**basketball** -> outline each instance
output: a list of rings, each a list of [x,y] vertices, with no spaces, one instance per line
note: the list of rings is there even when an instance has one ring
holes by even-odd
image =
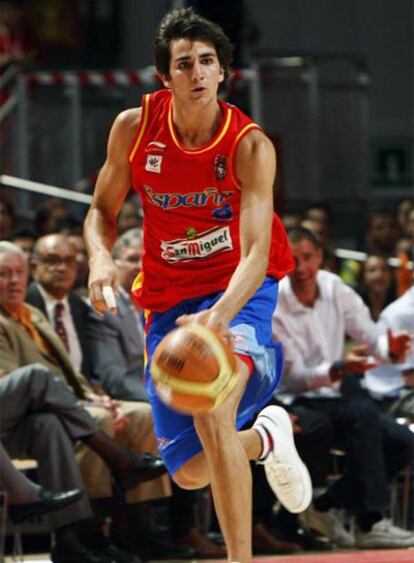
[[[184,414],[199,414],[213,410],[223,402],[235,386],[237,381],[236,369],[237,365],[231,342],[223,338],[216,332],[200,324],[190,323],[175,329],[165,336],[156,349],[152,361],[151,372],[155,388],[161,400],[173,409]]]

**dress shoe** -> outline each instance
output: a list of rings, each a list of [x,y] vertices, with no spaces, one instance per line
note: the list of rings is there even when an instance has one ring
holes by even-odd
[[[51,559],[52,563],[117,563],[117,561],[114,557],[90,550],[78,542],[72,542],[74,543],[56,546],[51,550]]]
[[[39,500],[35,502],[26,503],[10,504],[9,511],[10,518],[15,525],[25,521],[40,517],[46,513],[60,509],[80,499],[83,493],[80,490],[76,489],[64,492],[56,493],[40,488],[39,491]]]
[[[258,523],[253,528],[252,542],[254,554],[281,554],[294,553],[300,551],[301,547],[296,543],[286,541],[279,539],[270,532],[262,523]]]
[[[111,559],[117,563],[142,563],[142,560],[136,555],[127,552],[119,548],[115,545],[110,542],[106,537],[101,537],[99,545],[88,545],[88,548],[91,548],[95,554],[98,554]]]
[[[195,555],[195,551],[192,547],[178,545],[173,542],[156,538],[140,539],[137,538],[134,542],[134,544],[128,544],[125,546],[127,550],[136,553],[145,561],[154,559],[158,560],[175,559],[192,559]]]
[[[119,492],[124,492],[132,488],[139,483],[155,479],[165,474],[167,470],[163,461],[160,457],[154,456],[148,453],[142,454],[130,451],[127,454],[129,459],[125,469],[121,470],[118,468],[112,468],[113,483],[114,489]]]
[[[196,528],[192,528],[190,532],[177,538],[175,538],[174,543],[180,546],[185,546],[193,548],[195,551],[195,556],[206,559],[213,558],[225,558],[227,554],[226,549],[222,546],[220,546],[210,540],[207,536],[203,534]]]

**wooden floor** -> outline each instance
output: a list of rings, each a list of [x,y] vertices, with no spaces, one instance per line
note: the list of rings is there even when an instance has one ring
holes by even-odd
[[[252,560],[256,563],[280,563],[284,562],[289,563],[397,563],[414,562],[414,547],[407,549],[387,550],[347,551],[309,554],[270,556],[256,557]],[[26,555],[22,561],[28,562],[47,563],[51,563],[47,554],[39,554],[37,555]],[[226,560],[213,560],[191,560],[194,563],[210,563],[213,561],[216,563],[226,563]],[[190,560],[169,560],[172,563],[189,563]],[[16,562],[11,557],[6,557],[5,562],[9,563]]]

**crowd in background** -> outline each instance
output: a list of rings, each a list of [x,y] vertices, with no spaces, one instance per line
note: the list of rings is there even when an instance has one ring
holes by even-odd
[[[23,286],[28,289],[24,299],[34,320],[40,309],[39,328],[44,320],[54,334],[47,346],[56,346],[55,336],[64,344],[57,361],[43,361],[45,343],[31,335],[39,347],[39,359],[26,360],[22,355],[1,351],[7,358],[0,381],[26,367],[24,383],[35,377],[50,386],[56,370],[63,373],[63,382],[74,396],[70,409],[80,399],[85,408],[93,404],[109,412],[111,420],[103,424],[96,419],[99,428],[136,452],[150,451],[156,456],[152,427],[148,421],[149,407],[143,382],[144,341],[142,315],[129,296],[131,285],[141,266],[142,254],[142,212],[134,195],[124,205],[118,220],[118,238],[113,254],[119,273],[118,317],[98,317],[89,307],[87,294],[88,260],[82,233],[82,222],[72,217],[68,207],[57,199],[48,199],[35,209],[32,223],[20,221],[11,199],[3,198],[0,204],[1,240],[16,244],[30,265]],[[84,488],[92,502],[92,509],[83,507],[71,522],[94,518],[101,533],[104,522],[111,520],[110,540],[118,545],[104,548],[100,535],[85,527],[77,538],[87,551],[80,562],[137,561],[139,557],[225,557],[225,552],[206,491],[196,493],[183,491],[157,474],[138,486],[145,491],[129,493],[97,478],[97,469],[108,463],[108,457],[98,451],[80,454],[76,444],[77,458]],[[293,246],[300,243],[301,229],[314,234],[315,240],[314,250],[321,249],[321,269],[337,276],[340,282],[353,289],[366,305],[372,322],[380,320],[383,311],[411,290],[414,253],[414,201],[408,198],[400,201],[394,210],[377,209],[369,214],[365,239],[357,250],[366,252],[366,260],[342,259],[336,255],[335,220],[329,205],[312,204],[300,213],[282,212],[282,219],[289,232],[300,232]],[[333,495],[321,496],[311,519],[300,521],[282,509],[275,513],[276,501],[266,483],[260,468],[253,466],[254,486],[253,544],[256,553],[283,553],[304,550],[329,550],[334,545],[343,546],[376,547],[375,541],[367,537],[377,522],[387,527],[377,532],[396,536],[395,546],[414,545],[414,534],[385,523],[383,512],[376,521],[372,511],[358,522],[362,533],[358,544],[351,532],[350,511],[341,521],[336,513],[344,508],[332,502]],[[300,402],[288,404],[301,454],[310,468],[315,488],[323,490],[332,468],[331,446],[335,443],[335,426]],[[404,432],[414,421],[414,366],[405,364],[405,369],[397,373],[399,383],[369,397],[384,414],[391,406],[393,417],[404,418]],[[377,380],[375,372],[362,384],[361,374],[346,380],[355,384],[341,387],[342,396],[362,396]],[[401,461],[392,474],[393,479],[407,463],[413,463],[412,438],[405,434],[400,436]],[[2,317],[2,346],[13,348],[8,323],[10,314]],[[147,515],[155,513],[160,502],[165,503],[167,517],[161,526]],[[11,321],[21,322],[19,339],[30,330],[17,316]],[[145,414],[136,415],[136,404],[146,405]],[[76,432],[70,437],[74,444],[85,438]],[[68,308],[59,314],[55,308],[59,301]],[[14,251],[7,246],[1,250],[0,258]],[[128,434],[128,428],[134,428],[135,443]],[[39,374],[39,361],[48,372]],[[28,406],[24,416],[30,416],[33,406]],[[89,385],[88,390],[79,391],[78,386]],[[64,562],[58,553],[53,561]],[[274,401],[283,402],[283,392]],[[345,349],[352,350],[350,342],[345,342]],[[120,549],[116,556],[109,550]],[[0,386],[0,400],[5,400]]]

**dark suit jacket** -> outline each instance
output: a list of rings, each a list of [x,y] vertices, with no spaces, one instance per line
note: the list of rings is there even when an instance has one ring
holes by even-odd
[[[68,300],[70,312],[72,316],[74,324],[78,337],[82,353],[82,359],[81,372],[89,378],[91,377],[92,371],[91,363],[93,358],[88,348],[86,334],[86,328],[89,312],[89,307],[79,296],[72,292],[68,293]],[[36,283],[32,282],[29,286],[26,295],[26,302],[32,305],[41,311],[47,317],[46,305]]]
[[[93,359],[92,374],[94,380],[98,380],[109,395],[114,398],[131,401],[148,401],[147,393],[143,384],[144,360],[144,346],[143,335],[139,332],[134,314],[126,297],[120,292],[117,301],[118,316],[107,313],[101,318],[90,309],[89,319],[87,325],[87,340],[90,353]]]

